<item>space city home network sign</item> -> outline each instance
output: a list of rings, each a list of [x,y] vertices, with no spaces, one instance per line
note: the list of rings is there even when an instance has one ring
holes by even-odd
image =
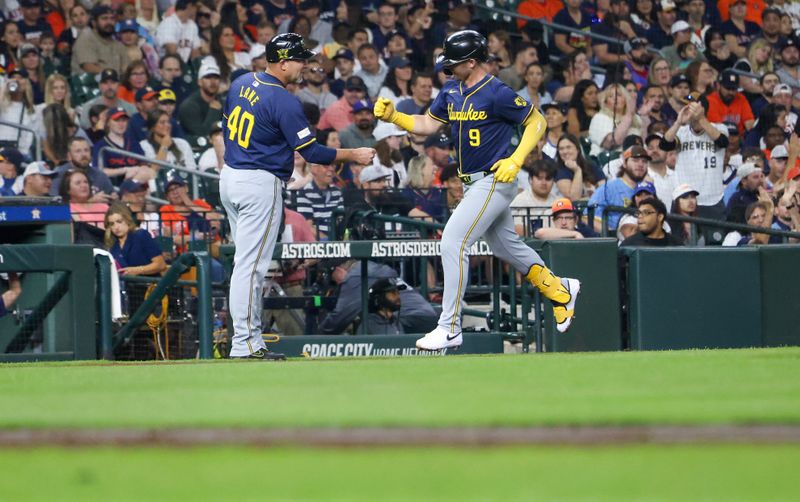
[[[415,341],[421,335],[308,335],[300,337],[282,337],[275,343],[270,343],[270,349],[280,352],[292,357],[329,358],[352,357],[379,357],[442,356],[454,353],[462,354],[503,353],[503,344],[501,336],[496,333],[465,333],[463,346],[457,351],[446,349],[435,351],[418,350],[415,346]]]
[[[320,259],[343,258],[405,258],[427,256],[441,256],[441,240],[410,240],[408,241],[363,241],[339,242],[287,243],[276,246],[275,259]],[[493,254],[490,248],[484,241],[478,241],[469,248],[468,254],[475,256],[483,255],[488,256]]]

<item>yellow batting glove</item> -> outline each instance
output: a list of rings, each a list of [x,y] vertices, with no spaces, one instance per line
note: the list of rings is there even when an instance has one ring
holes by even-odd
[[[516,163],[513,159],[509,157],[498,161],[493,165],[491,169],[495,174],[495,178],[498,182],[507,183],[515,182],[518,172],[520,171],[521,166]]]
[[[391,100],[381,97],[375,102],[373,112],[375,117],[379,119],[387,122],[391,122],[392,115],[395,113],[393,102]]]

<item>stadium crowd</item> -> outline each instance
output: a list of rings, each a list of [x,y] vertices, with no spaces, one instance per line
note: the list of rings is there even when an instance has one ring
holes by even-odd
[[[452,144],[470,138],[452,137],[446,125],[438,134],[422,138],[373,118],[373,100],[388,97],[402,113],[424,113],[448,78],[437,61],[445,36],[458,30],[475,29],[487,36],[490,55],[484,68],[537,106],[546,118],[548,133],[526,161],[512,205],[519,234],[544,238],[591,238],[601,234],[603,214],[623,245],[750,245],[781,241],[764,234],[716,231],[669,220],[670,213],[786,230],[800,230],[800,138],[796,132],[800,103],[800,4],[783,0],[525,0],[488,3],[529,17],[519,19],[459,0],[369,0],[359,1],[327,0],[6,0],[0,13],[0,119],[26,128],[0,125],[0,196],[56,196],[68,201],[75,221],[75,240],[111,249],[123,270],[156,275],[166,266],[146,236],[168,240],[174,254],[199,241],[215,250],[226,236],[216,180],[202,178],[195,199],[190,172],[219,173],[223,166],[222,111],[226,93],[239,74],[266,69],[264,46],[276,33],[299,32],[318,56],[306,66],[303,82],[286,86],[298,97],[320,143],[332,147],[375,147],[374,165],[310,165],[296,154],[293,177],[286,186],[286,224],[297,241],[386,238],[386,227],[359,221],[358,209],[443,222],[464,193]],[[306,279],[302,266],[283,277],[288,290]],[[34,139],[41,145],[43,162],[35,162]],[[136,246],[123,246],[128,232]],[[151,163],[152,158],[184,170]]]
[[[185,248],[185,239],[220,240],[219,195],[214,181],[202,182],[202,199],[188,198],[187,173],[142,161],[154,158],[182,168],[217,173],[223,168],[222,105],[231,83],[241,72],[265,70],[264,45],[274,34],[294,30],[319,54],[306,68],[303,82],[288,87],[301,101],[321,144],[337,147],[376,147],[375,165],[309,165],[297,154],[292,180],[287,184],[289,207],[305,217],[317,239],[381,236],[357,226],[349,217],[341,231],[331,228],[334,209],[359,207],[442,222],[464,193],[455,161],[449,129],[427,138],[413,136],[390,124],[377,124],[371,112],[373,99],[386,96],[404,113],[424,113],[447,77],[435,62],[447,33],[474,28],[487,35],[490,53],[485,68],[543,110],[549,130],[518,179],[520,194],[513,204],[520,232],[528,236],[555,225],[551,204],[561,197],[593,208],[594,221],[582,219],[594,233],[600,232],[604,207],[635,206],[641,194],[660,199],[671,213],[797,230],[800,140],[795,133],[800,102],[800,9],[788,2],[638,0],[634,1],[527,0],[500,6],[556,25],[546,31],[538,21],[515,20],[458,0],[365,2],[176,0],[99,1],[77,0],[13,0],[5,2],[0,40],[0,68],[5,76],[0,92],[0,119],[27,127],[0,126],[2,195],[59,195],[70,202],[76,221],[91,223],[76,233],[77,242],[101,242],[108,203],[120,199],[128,203],[139,225],[155,235],[175,238],[175,251]],[[622,241],[640,230],[637,217],[610,211],[608,224]],[[689,243],[689,224],[667,225],[673,243]],[[758,243],[765,239],[731,232],[724,244]],[[32,163],[34,134],[40,142],[45,164]],[[705,233],[699,243],[719,244],[720,234]],[[170,202],[159,207],[143,198],[148,194]],[[136,159],[103,147],[140,154]],[[78,170],[86,176],[64,176]]]

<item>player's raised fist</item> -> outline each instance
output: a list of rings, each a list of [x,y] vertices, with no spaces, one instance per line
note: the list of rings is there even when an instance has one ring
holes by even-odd
[[[381,120],[386,121],[390,121],[391,116],[394,112],[394,106],[391,100],[382,97],[378,98],[374,105],[374,116]]]
[[[373,159],[376,153],[376,151],[372,148],[357,148],[353,150],[353,162],[362,165],[367,165],[372,164]]]

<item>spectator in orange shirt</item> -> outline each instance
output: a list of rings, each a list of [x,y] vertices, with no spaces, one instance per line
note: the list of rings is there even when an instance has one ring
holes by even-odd
[[[517,10],[518,13],[535,19],[543,19],[551,23],[553,18],[558,12],[564,8],[564,3],[560,0],[525,0],[518,5]],[[517,22],[518,28],[521,29],[528,23],[528,20],[520,19]]]
[[[765,0],[747,0],[746,4],[747,12],[744,19],[757,24],[761,27],[762,21],[762,13],[766,6]],[[736,0],[718,0],[717,7],[722,21],[727,21],[730,19],[729,8]]]
[[[162,234],[172,238],[178,254],[186,250],[186,242],[192,240],[205,240],[209,242],[218,242],[222,216],[213,210],[212,206],[202,199],[193,200],[189,198],[187,184],[180,176],[175,176],[167,182],[165,189],[166,197],[170,204],[161,206],[160,211],[162,222]]]
[[[731,122],[737,125],[741,137],[753,127],[755,120],[750,106],[744,95],[739,92],[739,76],[731,70],[726,70],[721,73],[718,90],[711,93],[707,98],[709,106],[707,117],[710,122],[715,123]]]

